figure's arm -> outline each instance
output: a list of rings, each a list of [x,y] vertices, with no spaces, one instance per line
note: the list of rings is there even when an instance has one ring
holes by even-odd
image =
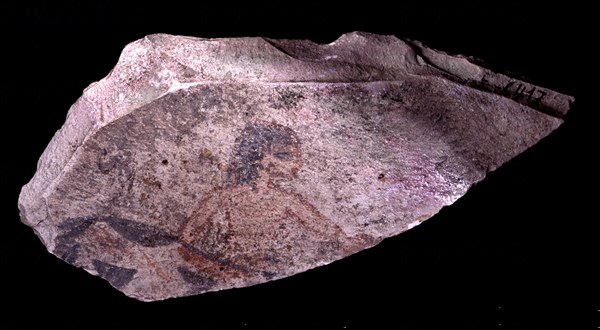
[[[310,203],[304,199],[301,195],[293,193],[288,193],[287,203],[288,211],[294,214],[305,227],[313,232],[321,233],[329,236],[330,237],[345,237],[346,235],[339,226],[338,226],[325,216],[315,207]]]
[[[321,213],[318,209],[308,202],[302,196],[295,194],[290,194],[289,211],[293,213],[306,228],[313,232],[321,234],[341,243],[346,246],[348,252],[352,253],[361,250],[366,246],[370,246],[375,244],[381,240],[377,238],[363,233],[350,236],[344,232],[341,228]]]
[[[218,191],[210,191],[207,195],[199,204],[195,211],[189,217],[181,230],[180,235],[181,240],[189,244],[193,244],[198,235],[206,224],[209,223],[216,213],[223,208],[222,202],[220,198],[218,198],[219,194]]]

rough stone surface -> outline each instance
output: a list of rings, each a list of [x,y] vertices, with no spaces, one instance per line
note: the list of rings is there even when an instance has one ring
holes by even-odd
[[[488,70],[465,57],[448,55],[392,36],[350,33],[327,45],[301,40],[274,40],[262,38],[206,39],[156,34],[128,44],[115,68],[101,81],[91,84],[69,111],[64,125],[55,135],[41,157],[34,177],[22,190],[18,203],[23,223],[30,225],[50,251],[65,261],[104,278],[128,296],[148,301],[256,284],[292,275],[343,258],[417,225],[463,195],[471,185],[557,128],[570,107],[571,97]]]

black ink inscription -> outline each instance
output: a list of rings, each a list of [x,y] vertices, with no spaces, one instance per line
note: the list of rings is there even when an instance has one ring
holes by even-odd
[[[489,85],[488,77],[488,73],[486,71],[483,76],[479,82],[479,86],[481,87],[485,87]]]
[[[121,267],[114,265],[96,259],[92,259],[92,263],[100,276],[110,282],[113,286],[117,288],[121,288],[130,282],[133,278],[137,271],[138,270]]]
[[[547,96],[547,92],[538,88],[534,86],[529,86],[523,83],[511,81],[502,89],[502,94],[507,96],[511,96],[519,99],[523,99],[529,102],[541,103],[544,97]]]

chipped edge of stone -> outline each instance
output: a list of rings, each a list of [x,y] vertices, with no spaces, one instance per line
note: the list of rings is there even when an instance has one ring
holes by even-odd
[[[459,55],[450,55],[445,52],[428,48],[418,41],[404,40],[416,51],[417,61],[439,70],[441,75],[456,82],[482,91],[491,93],[507,98],[553,117],[562,118],[568,113],[575,99],[571,96],[518,79],[507,74],[495,72],[475,63],[465,56]]]

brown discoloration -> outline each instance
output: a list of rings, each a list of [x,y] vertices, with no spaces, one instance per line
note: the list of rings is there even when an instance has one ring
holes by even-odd
[[[162,189],[162,184],[157,178],[151,177],[144,177],[143,179],[142,177],[142,182],[147,185],[155,187],[159,189]]]
[[[161,267],[154,262],[152,260],[148,255],[144,254],[143,256],[146,261],[147,265],[151,267],[158,276],[166,282],[169,282],[171,279],[165,272]]]
[[[200,158],[210,162],[211,163],[218,161],[218,157],[214,156],[210,149],[204,148],[203,148],[200,153]]]
[[[247,276],[247,271],[213,260],[205,256],[198,252],[193,252],[191,248],[190,248],[183,245],[176,248],[180,256],[193,267],[195,271],[211,278],[218,279],[222,279],[227,278],[231,279],[236,278],[241,278]]]
[[[115,236],[111,235],[107,229],[108,225],[101,223],[96,223],[87,228],[86,236],[93,240],[97,244],[105,248],[116,249],[116,250],[120,249],[124,246],[122,239],[119,239],[119,236]]]

